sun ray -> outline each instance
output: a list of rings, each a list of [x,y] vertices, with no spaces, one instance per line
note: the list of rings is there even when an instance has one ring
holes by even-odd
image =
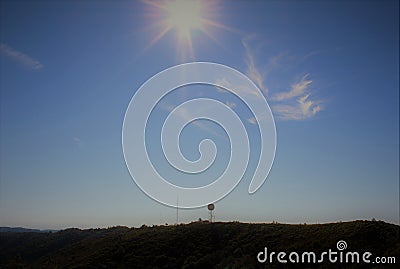
[[[171,30],[170,27],[164,27],[164,29],[157,34],[150,42],[148,46],[145,48],[147,49],[149,48],[159,41],[165,34]]]

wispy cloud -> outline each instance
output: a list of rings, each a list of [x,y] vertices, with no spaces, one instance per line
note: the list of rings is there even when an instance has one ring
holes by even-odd
[[[255,58],[249,44],[249,40],[253,38],[255,36],[250,36],[245,38],[241,41],[245,49],[245,56],[244,60],[247,66],[247,68],[246,73],[249,78],[254,81],[259,88],[265,92],[265,94],[268,94],[268,89],[264,84],[264,76],[259,70],[256,65]]]
[[[319,112],[322,108],[318,103],[318,102],[309,99],[310,94],[303,96],[297,100],[300,105],[301,110],[304,116],[312,116]]]
[[[287,92],[283,92],[277,93],[271,97],[271,100],[276,101],[281,101],[293,98],[302,95],[308,88],[311,85],[312,81],[307,78],[309,74],[307,74],[302,77],[300,81],[295,83],[291,85],[291,90]]]
[[[72,139],[74,144],[78,147],[79,147],[79,148],[83,146],[83,141],[78,137],[73,137],[73,139]]]
[[[246,85],[242,85],[234,84],[229,81],[225,78],[221,78],[223,79],[220,79],[215,82],[216,84],[222,86],[220,87],[216,87],[219,92],[227,93],[229,92],[225,89],[235,89],[235,92],[239,94],[247,95],[251,95],[255,97],[259,97],[259,92],[254,88],[255,87],[251,88]]]
[[[314,116],[322,110],[322,100],[317,100],[311,96],[311,92],[309,88],[312,84],[312,80],[308,79],[308,75],[305,75],[297,82],[291,85],[290,91],[277,93],[271,97],[271,101],[273,101],[272,109],[275,114],[279,119],[286,120],[301,120],[309,118]]]
[[[256,65],[254,53],[249,44],[249,40],[253,37],[251,36],[243,39],[242,43],[245,49],[244,61],[246,65],[246,73],[257,85],[263,92],[270,102],[272,111],[278,119],[285,120],[302,120],[313,117],[323,109],[322,102],[321,100],[317,100],[313,98],[310,88],[313,82],[309,77],[309,74],[302,76],[299,81],[293,83],[288,91],[284,91],[276,92],[269,97],[270,90],[266,85],[267,83],[266,74],[274,68],[278,67],[280,61],[285,54],[280,54],[271,58],[266,60],[267,64],[267,70],[263,71]],[[255,123],[255,119],[251,118],[247,121],[253,124]]]
[[[6,56],[27,67],[34,70],[38,70],[43,68],[44,67],[42,63],[26,54],[15,49],[3,43],[0,43],[0,50],[1,54]]]
[[[323,109],[320,101],[317,101],[309,99],[310,95],[308,94],[297,99],[293,102],[289,104],[287,103],[283,103],[273,104],[271,108],[278,119],[285,120],[303,120],[314,116]]]
[[[253,117],[249,118],[247,120],[249,123],[254,125],[257,124],[257,120]]]
[[[228,101],[226,101],[226,105],[230,108],[232,109],[236,107],[236,103]]]

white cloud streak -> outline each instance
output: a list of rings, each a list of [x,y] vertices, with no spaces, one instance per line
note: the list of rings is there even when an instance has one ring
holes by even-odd
[[[293,98],[302,95],[308,88],[311,85],[312,81],[306,78],[308,77],[308,73],[298,82],[291,85],[291,90],[287,92],[282,92],[278,93],[271,97],[271,100],[276,101],[281,101]]]
[[[230,108],[232,109],[236,107],[236,103],[228,101],[226,101],[226,105]]]
[[[226,79],[224,78],[221,79],[215,82],[216,84],[222,86],[220,87],[216,86],[217,91],[225,93],[228,93],[229,91],[225,89],[235,89],[235,92],[241,95],[248,95],[256,97],[260,97],[260,95],[258,91],[253,87],[251,88],[245,85],[241,85],[233,84]]]
[[[243,39],[242,43],[245,49],[244,61],[246,65],[246,73],[257,85],[259,87],[270,102],[272,111],[276,117],[281,120],[302,120],[313,117],[323,109],[322,101],[313,99],[309,88],[312,85],[313,81],[308,78],[309,74],[304,75],[300,80],[290,86],[290,90],[281,92],[275,92],[271,97],[267,97],[270,91],[265,84],[266,79],[265,72],[264,73],[260,71],[255,62],[254,54],[248,42],[251,37]],[[274,57],[272,57],[268,62],[269,69],[279,66],[277,62],[283,55],[279,55]],[[255,120],[251,118],[247,121],[254,124]]]
[[[245,38],[241,41],[245,49],[245,56],[244,60],[247,66],[246,74],[262,91],[266,94],[268,94],[268,89],[264,84],[264,76],[259,70],[256,65],[255,58],[251,49],[248,42],[252,37],[247,37],[249,38]]]
[[[246,120],[251,124],[256,125],[257,124],[257,120],[253,117],[249,118]]]
[[[303,120],[314,116],[322,110],[322,105],[320,100],[316,100],[312,98],[309,88],[312,82],[311,80],[307,79],[307,74],[298,82],[291,85],[291,90],[287,92],[283,92],[275,94],[271,99],[273,102],[272,109],[278,119],[287,120]]]
[[[5,55],[5,56],[10,58],[26,67],[27,67],[33,70],[38,70],[44,68],[43,64],[39,61],[33,58],[28,55],[21,52],[3,43],[0,43],[0,50],[1,54]]]
[[[320,101],[309,100],[310,94],[301,97],[296,100],[290,104],[284,103],[273,104],[271,108],[278,119],[285,120],[303,120],[314,116],[323,109]]]

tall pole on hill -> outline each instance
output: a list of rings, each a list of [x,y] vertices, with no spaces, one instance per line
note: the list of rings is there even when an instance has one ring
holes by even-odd
[[[176,225],[178,225],[178,215],[179,217],[178,212],[179,208],[178,204],[179,200],[179,198],[177,195],[177,199],[176,214]]]

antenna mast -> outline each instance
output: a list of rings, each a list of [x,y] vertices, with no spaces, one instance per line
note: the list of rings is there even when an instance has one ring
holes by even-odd
[[[177,199],[176,214],[176,225],[178,225],[178,217],[179,217],[178,213],[179,207],[178,205],[179,199],[177,195]]]

